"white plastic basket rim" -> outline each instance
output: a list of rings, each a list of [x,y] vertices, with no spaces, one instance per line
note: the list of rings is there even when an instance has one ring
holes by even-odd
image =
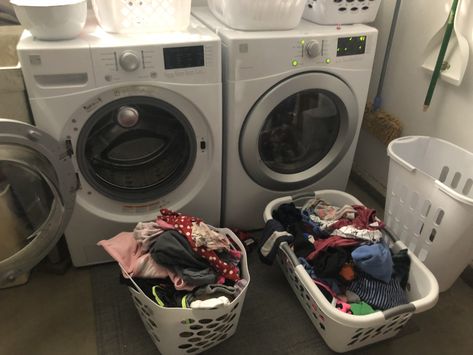
[[[461,203],[473,206],[473,198],[461,194],[439,180],[414,166],[403,159],[394,151],[394,146],[401,144],[407,144],[423,139],[435,140],[460,151],[471,156],[472,153],[465,149],[445,140],[439,138],[426,136],[404,136],[406,137],[401,137],[394,140],[388,145],[387,152],[388,156],[402,167],[413,174],[419,173],[430,179],[435,185],[439,189],[448,195]]]

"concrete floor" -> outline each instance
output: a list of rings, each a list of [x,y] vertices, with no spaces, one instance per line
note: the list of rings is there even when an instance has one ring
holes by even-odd
[[[44,272],[41,268],[32,272],[29,282],[25,285],[0,291],[0,355],[8,355],[76,355],[97,355],[95,331],[95,324],[89,268],[78,269],[72,268],[64,275],[60,276]],[[415,316],[412,320],[418,330],[402,337],[373,345],[356,353],[365,355],[389,354],[455,354],[460,355],[473,353],[473,289],[460,278],[449,291],[441,294],[439,302],[435,308]],[[367,205],[377,209],[379,217],[383,216],[382,208],[354,183],[350,183],[347,190]]]

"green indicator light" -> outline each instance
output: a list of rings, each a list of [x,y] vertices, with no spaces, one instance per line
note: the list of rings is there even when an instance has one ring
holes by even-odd
[[[298,65],[300,63],[296,60],[293,60],[292,62],[292,66],[294,66],[294,67]]]
[[[305,44],[305,40],[303,38],[301,41],[300,39],[300,44],[303,45]]]
[[[340,50],[340,48],[337,48],[337,52],[341,51]]]
[[[360,36],[360,39],[359,37],[360,41],[364,41],[365,40],[365,36]]]
[[[357,47],[361,50],[362,48],[362,46]]]
[[[347,51],[348,49],[349,48],[344,48],[344,51]]]
[[[349,41],[352,41],[353,38],[351,37],[350,36]]]
[[[326,64],[330,64],[331,63],[331,59],[329,58],[328,57],[325,61]]]

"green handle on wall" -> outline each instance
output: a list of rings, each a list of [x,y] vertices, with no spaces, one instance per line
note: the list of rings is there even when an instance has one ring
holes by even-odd
[[[441,70],[444,60],[447,49],[454,26],[454,21],[458,4],[458,0],[453,0],[449,15],[446,30],[442,42],[439,53],[433,73],[432,77],[427,93],[424,103],[423,111],[425,112],[429,108],[430,104],[435,88],[437,82],[440,75]]]

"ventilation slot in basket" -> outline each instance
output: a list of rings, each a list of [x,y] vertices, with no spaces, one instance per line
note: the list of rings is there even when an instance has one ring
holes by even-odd
[[[186,319],[180,322],[188,326],[189,330],[181,332],[179,336],[183,342],[177,347],[184,350],[188,353],[192,353],[198,351],[202,351],[229,337],[233,333],[235,324],[234,324],[239,304],[238,302],[229,313],[218,317],[215,319],[206,318],[198,320],[190,319]]]
[[[463,189],[462,192],[465,195],[469,195],[472,189],[473,185],[473,180],[470,178],[469,177],[466,181]]]
[[[359,343],[365,342],[365,345],[387,338],[394,336],[404,325],[410,318],[410,313],[405,315],[397,316],[392,319],[389,323],[383,325],[376,328],[360,328],[355,331],[355,333],[348,342],[347,346],[352,346],[356,348],[360,347]]]
[[[457,188],[461,178],[461,173],[457,172],[454,175],[454,176],[451,183],[451,187],[455,189]]]
[[[449,168],[446,166],[444,166],[441,171],[439,178],[439,182],[440,180],[443,184],[446,180],[449,172]]]
[[[426,218],[429,214],[431,207],[431,201],[427,200],[424,203],[422,210],[421,215],[422,216]]]

